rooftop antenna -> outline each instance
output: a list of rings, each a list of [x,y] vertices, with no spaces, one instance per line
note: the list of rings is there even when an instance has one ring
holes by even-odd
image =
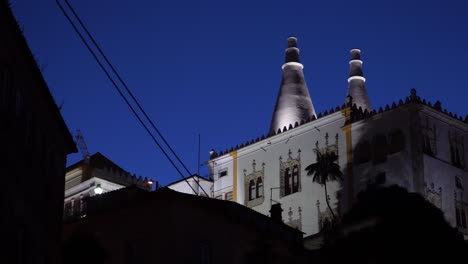
[[[200,134],[198,134],[198,153],[197,168],[197,175],[200,175],[200,165],[201,167],[200,163],[201,165],[200,160],[200,145],[201,143]]]
[[[86,143],[82,134],[80,130],[78,129],[76,130],[76,134],[75,136],[76,142],[81,153],[84,159],[88,158],[90,156]]]

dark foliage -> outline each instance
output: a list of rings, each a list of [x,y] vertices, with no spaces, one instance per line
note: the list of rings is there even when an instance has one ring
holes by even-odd
[[[358,201],[354,208],[342,219],[342,226],[338,236],[336,229],[322,249],[321,255],[326,263],[407,263],[468,263],[468,247],[459,233],[447,223],[441,211],[418,194],[408,193],[405,189],[396,186],[388,187],[381,187],[373,186],[358,195]],[[351,227],[361,226],[355,230]]]
[[[98,242],[93,235],[87,234],[81,233],[83,234],[76,234],[69,239],[64,245],[63,254],[63,264],[82,264],[86,263],[91,264],[100,264],[104,263],[106,256],[104,249],[100,246]]]

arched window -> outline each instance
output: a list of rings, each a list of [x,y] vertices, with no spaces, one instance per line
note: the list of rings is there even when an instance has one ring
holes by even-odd
[[[292,193],[294,193],[299,191],[299,176],[298,165],[294,165],[293,167],[292,180]]]
[[[257,180],[256,185],[256,198],[258,198],[263,197],[263,193],[264,191],[263,186],[263,182],[261,177],[260,176]]]
[[[292,177],[290,168],[286,168],[285,171],[285,183],[284,187],[285,189],[284,191],[285,195],[288,195],[292,193],[291,191],[292,181]]]
[[[382,134],[378,134],[374,136],[373,144],[374,164],[382,163],[386,161],[387,159],[387,151],[388,147],[387,143],[386,136]]]
[[[396,152],[402,151],[405,147],[405,137],[404,133],[400,130],[397,130],[389,134],[390,139],[389,154],[398,153]]]
[[[255,199],[255,184],[254,180],[250,180],[249,183],[249,200],[251,200]]]

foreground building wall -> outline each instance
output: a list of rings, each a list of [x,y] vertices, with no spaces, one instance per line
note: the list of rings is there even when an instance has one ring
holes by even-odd
[[[66,155],[76,151],[74,142],[54,101],[7,3],[2,0],[0,4],[0,91],[0,118],[2,125],[0,131],[0,172],[2,179],[1,210],[2,214],[0,231],[2,244],[2,263],[59,263],[63,196]]]
[[[88,199],[88,215],[79,221],[64,225],[64,246],[68,250],[75,239],[84,234],[91,235],[98,246],[105,255],[104,263],[256,263],[266,261],[273,263],[293,262],[300,258],[302,246],[302,234],[296,230],[249,209],[234,203],[177,192],[166,188],[149,193],[130,187]],[[72,257],[82,256],[92,249],[89,244],[81,244],[67,252]]]

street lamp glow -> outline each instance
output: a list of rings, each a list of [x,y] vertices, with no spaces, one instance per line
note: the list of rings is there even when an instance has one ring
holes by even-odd
[[[100,184],[97,184],[97,185],[94,190],[94,193],[98,195],[103,193],[103,189],[101,188]]]

